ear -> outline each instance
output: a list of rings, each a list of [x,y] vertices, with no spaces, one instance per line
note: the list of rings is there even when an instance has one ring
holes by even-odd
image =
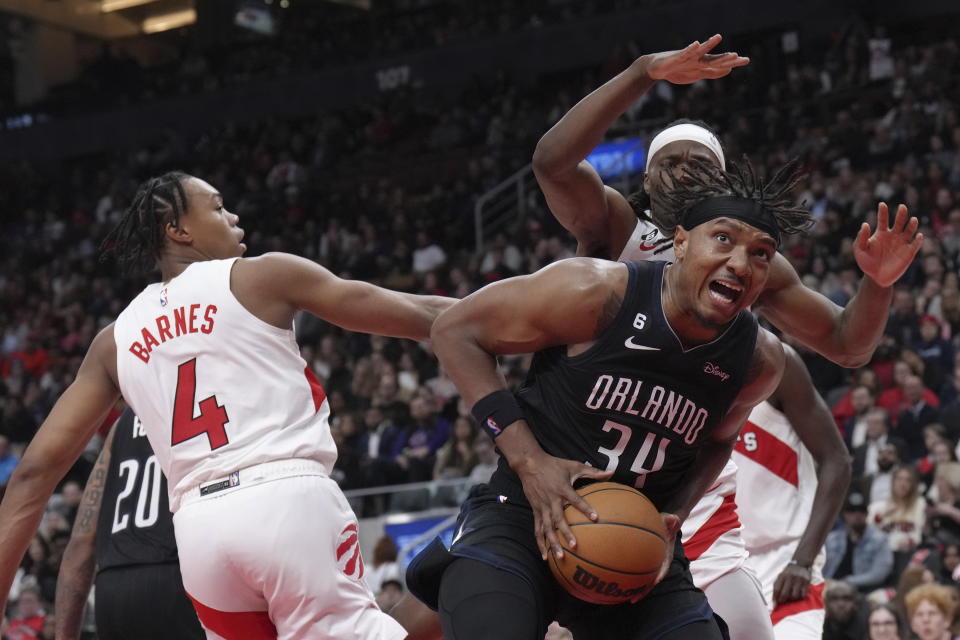
[[[688,248],[689,239],[690,235],[688,231],[681,226],[677,225],[674,232],[673,240],[675,257],[678,262],[682,261]]]
[[[650,174],[648,170],[643,176],[643,189],[646,194],[650,195]]]
[[[166,239],[175,244],[180,245],[192,245],[192,237],[184,222],[184,216],[181,215],[180,224],[176,226],[172,223],[166,223],[164,230],[164,235]]]

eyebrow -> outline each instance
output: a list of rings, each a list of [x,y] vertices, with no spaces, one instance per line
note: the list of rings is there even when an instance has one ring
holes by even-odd
[[[743,222],[726,218],[720,218],[715,221],[716,226],[725,226],[739,233],[743,233],[746,229],[748,227],[755,229],[763,234],[760,238],[759,241],[769,245],[776,249],[776,242],[767,234]]]

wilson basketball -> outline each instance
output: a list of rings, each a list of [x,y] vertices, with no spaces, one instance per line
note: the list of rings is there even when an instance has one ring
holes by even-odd
[[[564,558],[558,559],[551,552],[548,562],[555,579],[572,595],[582,600],[596,604],[620,604],[645,593],[655,580],[667,552],[666,543],[667,534],[661,515],[653,504],[640,492],[630,486],[609,482],[599,482],[582,487],[577,491],[595,510],[599,517],[595,523],[573,506],[567,506],[564,515],[577,541],[577,549],[570,550],[563,539]]]

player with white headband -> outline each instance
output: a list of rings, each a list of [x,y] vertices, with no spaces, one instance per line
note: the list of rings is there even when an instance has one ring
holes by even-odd
[[[702,124],[688,121],[672,124],[655,136],[649,148],[642,191],[626,196],[606,185],[586,159],[615,121],[660,78],[679,85],[721,77],[750,61],[734,53],[710,54],[722,38],[717,34],[703,43],[695,42],[682,50],[648,55],[637,59],[629,68],[581,100],[540,140],[533,161],[534,171],[554,215],[578,239],[578,255],[627,260],[674,260],[672,236],[678,221],[660,218],[656,204],[661,180],[672,180],[693,159],[726,166],[725,153],[716,135]],[[844,310],[805,286],[784,256],[775,256],[767,286],[754,308],[783,331],[832,360],[846,366],[860,366],[869,360],[882,334],[892,294],[891,287],[914,258],[923,236],[915,235],[918,224],[901,205],[891,229],[886,206],[879,205],[877,231],[873,234],[865,223],[855,242],[855,257],[865,276],[855,297]],[[711,605],[729,623],[732,639],[762,640],[775,637],[758,580],[745,564],[747,555],[737,514],[735,465],[731,461],[683,526],[684,540],[696,584],[706,591]],[[819,465],[820,487],[807,476],[801,489],[809,499],[793,501],[807,525],[800,535],[794,528],[780,572],[766,575],[775,584],[765,585],[782,616],[773,611],[779,637],[806,638],[789,617],[823,607],[816,599],[818,582],[817,556],[843,496],[827,488],[849,481],[849,466],[839,447],[817,446],[810,449]],[[800,358],[792,358],[795,375],[790,376],[801,393],[815,397]],[[813,420],[795,426],[801,445],[825,434]],[[810,638],[819,637],[815,621],[807,627]],[[750,504],[747,509],[760,509],[766,505]]]

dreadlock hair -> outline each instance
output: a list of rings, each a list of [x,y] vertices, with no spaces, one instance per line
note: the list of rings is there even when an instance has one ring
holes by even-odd
[[[116,226],[106,237],[101,246],[103,256],[112,255],[125,271],[133,273],[149,272],[154,269],[163,249],[166,225],[171,224],[176,227],[187,209],[187,199],[183,184],[189,175],[179,171],[171,171],[141,183],[132,202]]]
[[[781,234],[794,234],[809,229],[813,221],[803,201],[798,205],[791,194],[802,176],[798,168],[798,160],[794,158],[784,165],[767,181],[761,180],[747,156],[743,156],[742,161],[729,163],[731,168],[725,171],[712,163],[693,158],[685,167],[683,178],[670,180],[671,186],[657,190],[654,205],[658,211],[658,219],[670,224],[663,231],[671,236],[689,208],[705,199],[720,196],[734,196],[753,200],[762,205],[774,218]]]
[[[647,218],[646,210],[651,209],[651,200],[650,196],[644,189],[642,180],[639,190],[627,195],[627,200],[636,215],[640,218]],[[690,124],[695,125],[707,130],[719,139],[719,135],[715,129],[702,120],[696,119],[679,118],[670,122],[660,129],[657,134],[673,126],[684,124]],[[649,137],[651,142],[656,134]]]

